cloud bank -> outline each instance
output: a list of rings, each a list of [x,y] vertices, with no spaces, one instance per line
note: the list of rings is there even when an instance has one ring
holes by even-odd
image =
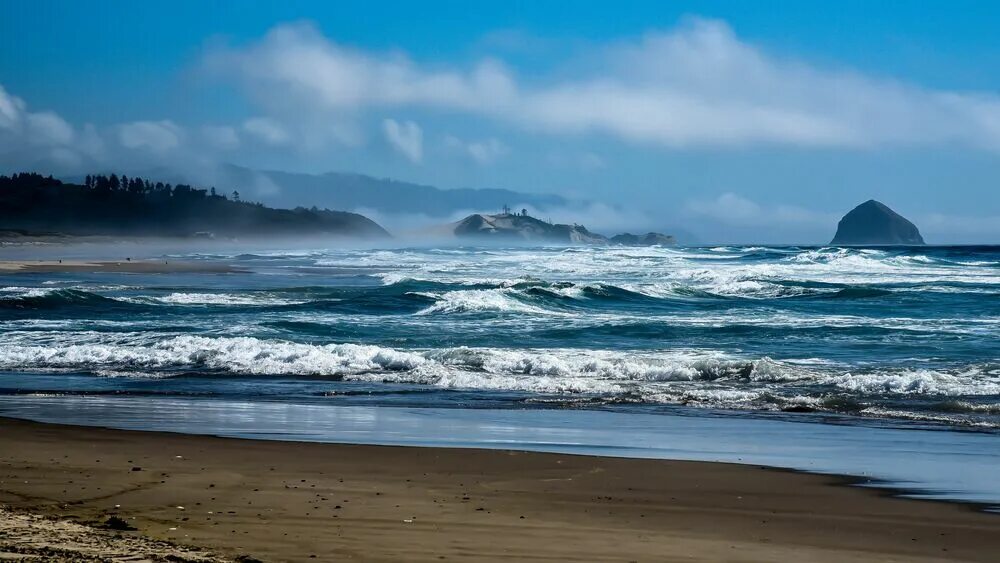
[[[387,140],[392,147],[412,162],[418,164],[423,160],[423,134],[421,128],[415,123],[411,121],[400,123],[393,119],[383,119],[383,131]]]
[[[322,155],[345,148],[389,146],[398,160],[430,168],[449,159],[474,163],[491,175],[503,165],[521,166],[537,147],[516,143],[517,134],[551,142],[543,151],[555,150],[543,165],[555,170],[618,173],[616,154],[608,149],[608,140],[649,150],[766,148],[866,151],[912,147],[978,152],[992,157],[1000,151],[1000,94],[928,88],[843,68],[819,65],[775,54],[744,41],[723,21],[691,19],[674,28],[576,50],[579,58],[556,63],[541,76],[488,56],[468,63],[414,59],[405,53],[357,49],[337,42],[307,23],[280,24],[254,42],[205,50],[202,70],[246,97],[248,112],[227,123],[184,123],[158,113],[136,121],[100,126],[71,122],[48,108],[35,108],[0,86],[0,168],[74,174],[115,167],[179,169],[199,178],[211,178],[211,167],[221,162],[256,163],[259,156],[277,153],[304,154],[322,164]],[[750,230],[781,228],[800,233],[836,222],[836,217],[800,207],[760,204],[738,193],[744,186],[720,186],[714,195],[669,206],[683,218]],[[949,215],[927,216],[928,229],[968,234],[997,233],[993,216],[977,222]],[[274,193],[276,185],[260,185],[258,193]]]
[[[424,162],[424,128],[407,113],[427,112],[482,120],[536,134],[558,136],[596,135],[665,149],[770,146],[864,150],[882,147],[949,146],[1000,153],[1000,96],[993,93],[935,90],[839,68],[827,68],[771,54],[740,39],[723,21],[691,19],[673,29],[651,32],[638,38],[595,46],[584,54],[587,65],[564,63],[541,77],[523,77],[499,59],[487,58],[466,65],[414,60],[402,52],[377,52],[350,48],[325,36],[309,23],[280,24],[255,43],[206,50],[202,66],[215,78],[240,85],[255,113],[236,123],[183,125],[162,116],[103,128],[71,124],[51,110],[32,111],[24,101],[0,88],[0,162],[45,162],[82,166],[122,156],[176,161],[181,153],[203,159],[229,158],[235,149],[312,151],[365,144],[370,136],[364,132],[373,117],[387,143],[412,163]],[[465,141],[443,133],[449,149],[439,154],[456,154],[482,164],[492,164],[509,152],[507,143],[496,137]]]
[[[259,43],[214,51],[209,57],[210,68],[237,79],[256,99],[276,113],[286,113],[289,107],[336,115],[350,115],[369,110],[408,108],[450,112],[515,124],[531,131],[562,135],[598,133],[628,141],[670,147],[739,146],[761,143],[802,147],[868,148],[889,145],[958,144],[1000,152],[1000,97],[987,93],[967,93],[932,90],[841,69],[823,68],[771,55],[739,39],[724,22],[693,18],[676,29],[649,33],[640,39],[598,47],[590,56],[589,71],[557,74],[560,80],[524,80],[500,61],[486,58],[466,68],[417,62],[400,53],[377,53],[352,49],[328,39],[307,23],[276,26]]]

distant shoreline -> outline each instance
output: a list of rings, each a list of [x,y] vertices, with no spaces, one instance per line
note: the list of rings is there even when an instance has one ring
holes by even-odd
[[[66,260],[18,260],[0,261],[0,272],[7,273],[58,273],[81,272],[154,273],[249,273],[249,271],[226,263],[213,261],[207,262],[178,261],[149,259],[141,260],[126,260],[112,261]]]

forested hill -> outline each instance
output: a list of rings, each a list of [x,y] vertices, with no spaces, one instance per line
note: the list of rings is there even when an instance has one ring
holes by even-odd
[[[0,230],[19,230],[35,232],[56,232],[69,235],[189,236],[197,233],[232,236],[330,235],[357,237],[388,237],[388,233],[376,223],[359,214],[314,208],[276,209],[257,203],[242,201],[237,191],[227,195],[216,193],[215,189],[199,189],[183,184],[173,185],[116,175],[87,176],[83,185],[64,183],[53,178],[31,173],[21,173],[10,176],[0,176]]]

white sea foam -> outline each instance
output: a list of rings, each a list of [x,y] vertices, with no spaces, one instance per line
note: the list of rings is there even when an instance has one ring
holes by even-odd
[[[260,293],[202,293],[177,292],[162,296],[141,297],[137,300],[174,305],[203,305],[226,306],[267,306],[301,304],[308,301],[282,298]]]
[[[717,247],[709,249],[645,248],[608,248],[532,249],[509,249],[502,252],[468,251],[464,254],[405,251],[382,251],[351,255],[325,261],[330,264],[384,268],[378,275],[388,284],[411,280],[466,284],[497,284],[514,279],[509,273],[551,281],[614,284],[651,282],[677,285],[729,297],[770,298],[828,291],[816,288],[802,289],[803,284],[816,282],[830,286],[837,284],[845,286],[880,284],[958,284],[952,291],[961,292],[964,285],[975,291],[982,291],[982,285],[1000,287],[1000,274],[992,261],[954,263],[923,255],[895,255],[883,250],[865,249],[822,248],[802,251],[759,247]],[[763,251],[773,252],[785,256],[766,261],[739,261],[745,255]]]
[[[1000,376],[992,375],[980,368],[975,368],[953,373],[925,370],[879,371],[869,373],[836,375],[828,378],[825,382],[855,393],[874,394],[880,393],[891,394],[912,394],[950,396],[971,395],[1000,395]]]
[[[32,287],[23,287],[12,286],[0,288],[0,299],[9,300],[17,299],[45,297],[59,291],[58,289],[49,287],[42,288]]]
[[[0,369],[84,371],[110,376],[162,376],[181,371],[207,371],[237,378],[240,374],[324,376],[375,382],[390,381],[448,388],[519,391],[560,396],[555,400],[618,400],[748,409],[824,408],[844,400],[851,412],[904,413],[952,401],[968,405],[945,417],[997,417],[994,396],[1000,396],[1000,374],[996,365],[969,364],[968,351],[1000,334],[1000,318],[986,297],[1000,295],[1000,272],[997,260],[963,260],[947,253],[827,248],[809,250],[727,246],[708,249],[656,248],[568,248],[481,250],[328,250],[274,255],[334,267],[365,268],[387,284],[436,282],[419,295],[434,301],[413,315],[411,309],[386,317],[386,340],[413,329],[418,345],[435,346],[434,330],[446,330],[447,341],[474,344],[480,347],[415,348],[290,342],[265,338],[295,333],[273,321],[296,321],[347,328],[342,334],[370,334],[374,316],[359,308],[296,308],[295,312],[227,311],[227,322],[196,308],[306,303],[310,293],[199,288],[164,290],[95,285],[82,281],[0,289],[0,300],[30,299],[65,290],[87,291],[115,300],[189,307],[185,316],[102,314],[95,306],[47,319],[6,302],[10,316],[0,322]],[[755,335],[742,352],[728,335],[720,338],[728,353],[705,350],[612,350],[632,328],[686,329],[695,335],[691,345],[710,346],[700,335],[738,325],[782,334],[800,329],[802,340],[766,348]],[[927,359],[877,356],[894,346],[895,339],[928,343]],[[881,289],[891,294],[857,291],[859,299],[874,293],[871,303],[793,299],[834,294],[844,289]],[[852,339],[877,346],[873,354],[843,358]],[[615,302],[615,288],[665,301],[649,305],[636,299]],[[961,306],[918,309],[922,293]],[[564,328],[575,348],[534,349],[554,342]],[[835,358],[780,359],[786,350],[818,356],[835,349]],[[666,338],[659,344],[644,335],[634,346],[672,346],[680,340]],[[829,333],[836,341],[834,347],[802,348]],[[982,310],[974,310],[959,295],[967,293],[982,299]],[[541,339],[514,343],[509,335],[535,335]],[[599,328],[593,341],[585,341],[588,328]],[[492,342],[510,347],[485,347]]]
[[[537,306],[520,301],[514,296],[518,291],[508,288],[499,289],[465,290],[450,291],[441,293],[429,292],[425,293],[415,292],[416,295],[420,295],[437,300],[434,304],[418,312],[418,315],[440,314],[447,313],[475,313],[479,312],[522,313],[538,315],[566,315],[566,313]]]
[[[317,345],[247,337],[151,336],[145,333],[110,334],[86,330],[75,334],[70,344],[63,333],[14,332],[0,347],[0,369],[39,369],[100,370],[104,373],[142,372],[177,369],[208,369],[230,374],[335,376],[376,381],[386,380],[454,387],[562,392],[615,393],[631,390],[654,397],[682,392],[697,399],[697,393],[735,391],[757,394],[813,386],[857,395],[894,395],[979,396],[1000,394],[1000,370],[986,366],[968,366],[962,370],[946,371],[901,369],[849,372],[839,366],[760,359],[740,359],[718,352],[683,350],[629,353],[608,350],[475,348],[462,347],[425,350],[402,350],[370,345],[346,344]]]

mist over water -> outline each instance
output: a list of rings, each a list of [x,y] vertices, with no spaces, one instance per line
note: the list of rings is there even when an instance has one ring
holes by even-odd
[[[574,408],[714,415],[764,416],[841,423],[908,425],[994,430],[1000,421],[1000,247],[945,247],[864,249],[729,246],[693,248],[632,248],[562,247],[221,251],[168,255],[169,260],[223,260],[245,271],[231,274],[3,274],[0,283],[0,394],[237,397],[243,400],[344,404],[553,409]]]

